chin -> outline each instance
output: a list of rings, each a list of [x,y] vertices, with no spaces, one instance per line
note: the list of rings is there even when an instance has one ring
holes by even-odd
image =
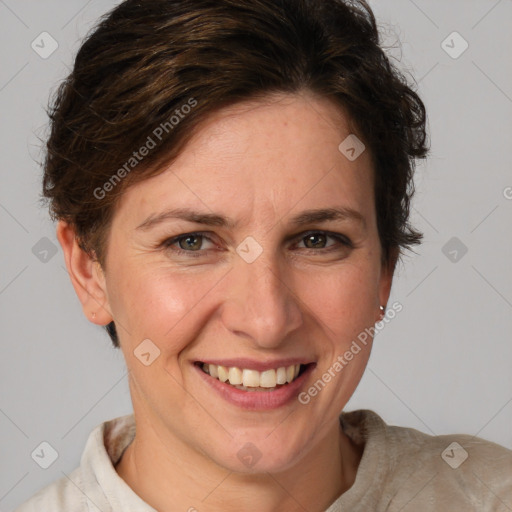
[[[287,470],[299,463],[305,450],[306,444],[311,445],[304,440],[304,444],[290,442],[290,436],[284,435],[276,436],[269,442],[268,431],[264,431],[260,436],[240,436],[227,445],[222,446],[220,453],[214,453],[211,458],[220,466],[230,471],[243,474],[279,473]]]

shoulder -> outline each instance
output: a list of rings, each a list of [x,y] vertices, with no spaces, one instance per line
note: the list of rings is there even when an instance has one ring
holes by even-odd
[[[90,508],[106,512],[114,508],[112,503],[124,502],[132,504],[137,501],[137,497],[118,476],[115,470],[114,465],[119,459],[124,449],[131,441],[135,434],[134,416],[132,414],[112,419],[96,426],[90,433],[82,454],[79,467],[39,491],[19,507],[15,512],[39,512],[44,511],[89,512]]]
[[[88,506],[80,489],[81,485],[81,480],[80,469],[76,468],[69,476],[64,476],[39,491],[28,500],[18,507],[14,512],[32,512],[51,511],[88,512]]]
[[[434,510],[445,509],[447,505],[464,505],[468,510],[491,511],[509,511],[512,507],[512,451],[500,445],[467,434],[430,435],[415,429],[388,425],[373,411],[361,410],[342,414],[340,420],[346,433],[357,442],[364,442],[367,448],[377,453],[380,463],[385,469],[380,475],[383,496],[388,503],[405,510],[414,510],[414,502],[418,510]]]

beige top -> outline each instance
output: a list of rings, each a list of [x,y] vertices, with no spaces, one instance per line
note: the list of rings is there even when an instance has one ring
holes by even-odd
[[[346,434],[357,444],[365,444],[354,485],[331,505],[326,512],[434,512],[445,511],[512,512],[512,451],[493,443],[466,435],[449,435],[433,437],[413,429],[386,425],[376,413],[367,409],[340,414],[340,423]],[[108,421],[96,427],[89,436],[78,468],[40,491],[14,512],[157,512],[137,495],[117,474],[114,467],[125,449],[135,436],[135,426],[133,414]]]

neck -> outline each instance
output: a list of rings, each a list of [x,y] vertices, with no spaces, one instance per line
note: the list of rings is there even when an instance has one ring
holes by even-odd
[[[117,473],[140,497],[156,510],[175,510],[207,512],[227,512],[256,509],[262,512],[278,510],[285,512],[304,510],[315,512],[322,512],[353,484],[363,449],[354,445],[336,422],[318,446],[312,447],[297,465],[278,473],[246,474],[235,473],[223,468],[178,440],[167,436],[148,424],[141,425],[137,422],[136,437],[127,449],[116,467]]]

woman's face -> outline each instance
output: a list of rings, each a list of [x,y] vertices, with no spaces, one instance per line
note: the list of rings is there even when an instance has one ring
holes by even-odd
[[[109,235],[104,287],[110,311],[115,322],[130,375],[130,386],[136,419],[152,425],[163,445],[179,444],[227,469],[250,472],[254,458],[258,458],[257,471],[279,471],[295,464],[328,433],[356,387],[367,363],[371,341],[338,371],[333,370],[359,334],[379,320],[379,305],[387,302],[392,275],[382,267],[374,201],[372,166],[368,150],[351,162],[337,147],[352,133],[342,112],[327,100],[312,96],[284,95],[268,101],[241,104],[222,111],[205,122],[178,159],[160,174],[127,189],[116,210]],[[313,397],[306,392],[330,369],[331,376]],[[275,384],[294,377],[292,366],[301,364],[301,372],[291,384]],[[245,383],[246,390],[221,381],[226,371],[231,381]]]

